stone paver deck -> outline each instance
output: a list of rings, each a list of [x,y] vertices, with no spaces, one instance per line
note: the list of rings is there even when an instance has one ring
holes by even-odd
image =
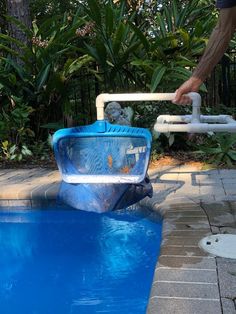
[[[206,235],[218,233],[236,233],[236,170],[219,170],[201,171],[197,168],[186,166],[167,166],[159,168],[148,170],[154,190],[154,198],[142,200],[141,205],[150,206],[161,213],[164,217],[163,230],[163,238],[160,257],[156,266],[147,314],[166,314],[170,313],[181,314],[221,314],[236,314],[236,260],[210,256],[199,249],[198,244],[199,240]],[[39,205],[48,206],[54,205],[60,182],[60,175],[54,170],[38,169],[21,170],[0,170],[0,208],[6,208],[16,206],[34,207]]]

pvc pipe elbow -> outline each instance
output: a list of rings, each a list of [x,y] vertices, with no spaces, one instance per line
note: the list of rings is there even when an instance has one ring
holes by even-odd
[[[103,94],[99,94],[96,98],[96,102],[97,116],[97,120],[104,120],[104,109],[105,103],[107,100],[109,94],[105,94],[105,93]]]

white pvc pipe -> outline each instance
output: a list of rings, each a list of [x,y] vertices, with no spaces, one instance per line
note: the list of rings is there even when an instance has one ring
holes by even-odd
[[[232,117],[227,115],[211,116],[200,115],[200,122],[192,122],[192,119],[191,115],[162,115],[157,118],[154,128],[157,132],[161,133],[176,132],[204,133],[207,132],[236,132],[236,121]]]
[[[125,94],[101,94],[97,96],[96,100],[97,116],[97,120],[104,120],[104,107],[106,102],[117,101],[146,101],[173,100],[175,96],[175,93],[129,93]]]
[[[159,117],[158,115],[156,122],[159,123],[190,123],[192,120],[192,115],[160,115]],[[223,124],[232,123],[236,123],[236,122],[231,116],[225,115],[200,115],[200,123],[214,123]]]
[[[154,126],[155,131],[159,132],[160,133],[179,132],[196,133],[219,132],[228,132],[235,133],[236,131],[236,123],[222,124],[218,124],[198,123],[178,124],[173,124],[163,123],[165,124],[160,123],[156,123]]]
[[[97,120],[104,120],[104,107],[106,102],[117,101],[151,101],[171,101],[175,98],[175,93],[127,93],[123,94],[101,94],[97,96],[96,100],[97,116]],[[200,112],[201,98],[199,94],[197,93],[189,93],[188,95],[192,100],[192,104],[193,110],[192,117],[194,121],[199,121]]]
[[[200,112],[201,100],[201,96],[197,93],[192,92],[188,94],[192,101],[192,115],[179,116],[163,115],[159,116],[155,125],[154,128],[156,131],[161,133],[176,132],[202,133],[211,132],[236,132],[236,121],[232,117],[227,115],[211,116],[201,115]],[[170,101],[174,99],[175,93],[128,93],[126,94],[101,94],[97,96],[96,100],[97,116],[97,120],[104,120],[104,107],[106,102],[117,101]]]
[[[231,116],[227,115],[201,115],[200,118],[201,122],[212,123],[223,123],[221,124],[228,123],[235,123],[235,121]]]
[[[161,115],[157,117],[156,122],[157,123],[190,123],[192,118],[192,115]]]

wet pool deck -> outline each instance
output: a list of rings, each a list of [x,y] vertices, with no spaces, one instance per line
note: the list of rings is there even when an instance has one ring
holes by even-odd
[[[198,248],[198,242],[204,235],[219,233],[236,233],[236,170],[214,170],[202,171],[198,168],[182,165],[184,166],[167,166],[149,170],[149,174],[154,188],[154,195],[152,199],[145,199],[141,204],[150,206],[162,214],[164,218],[162,249],[156,268],[147,313],[152,314],[165,314],[169,313],[182,314],[236,314],[236,260],[214,257],[206,254]],[[16,206],[31,207],[54,205],[60,182],[59,171],[36,168],[34,169],[16,169],[0,170],[0,208],[8,208]]]

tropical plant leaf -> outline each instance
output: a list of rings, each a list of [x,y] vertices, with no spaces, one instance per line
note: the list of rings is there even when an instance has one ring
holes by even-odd
[[[38,76],[36,85],[37,87],[36,86],[37,91],[39,91],[45,83],[48,78],[51,67],[51,64],[47,64],[41,71]]]
[[[151,82],[151,92],[154,92],[158,86],[162,79],[166,71],[166,67],[161,65],[159,66],[157,66],[153,73],[153,74]]]
[[[116,56],[118,54],[124,40],[125,39],[126,31],[125,25],[121,22],[118,26],[116,31],[115,34],[113,44],[113,54]]]
[[[70,75],[79,70],[84,66],[93,60],[94,60],[91,56],[85,55],[83,56],[82,56],[76,59],[69,65],[67,70],[65,74],[66,75]]]
[[[228,156],[234,161],[236,161],[236,152],[231,150],[229,151],[228,152]]]
[[[112,6],[106,6],[105,11],[105,25],[106,33],[109,37],[113,33],[114,27],[114,13],[111,7]]]
[[[87,3],[89,10],[85,7],[85,9],[87,13],[96,23],[98,27],[101,27],[102,22],[101,11],[98,2],[95,0],[87,0]]]

